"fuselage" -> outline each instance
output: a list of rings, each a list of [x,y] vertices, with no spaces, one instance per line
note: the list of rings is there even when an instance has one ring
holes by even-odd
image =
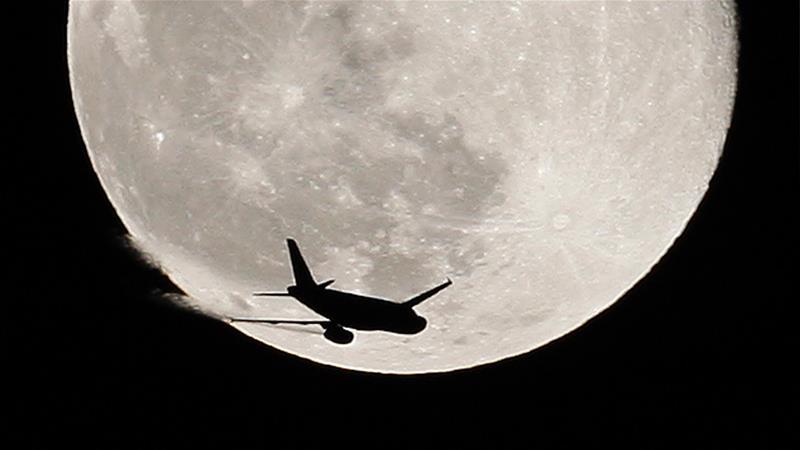
[[[288,293],[304,305],[335,323],[344,327],[359,330],[381,330],[404,334],[415,334],[420,332],[427,326],[427,321],[422,317],[416,314],[411,307],[375,297],[364,296],[331,289],[316,287],[308,289],[301,289],[296,286],[288,287]]]

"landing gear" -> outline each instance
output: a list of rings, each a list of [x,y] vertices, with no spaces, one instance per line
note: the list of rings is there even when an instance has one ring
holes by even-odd
[[[349,344],[353,341],[354,337],[353,333],[336,324],[328,324],[323,326],[325,329],[324,334],[323,334],[325,338],[334,343],[344,345]]]

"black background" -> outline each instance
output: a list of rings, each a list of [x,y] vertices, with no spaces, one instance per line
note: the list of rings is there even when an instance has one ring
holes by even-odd
[[[3,221],[12,226],[5,243],[13,269],[7,272],[5,344],[21,360],[7,363],[5,371],[14,375],[5,404],[19,424],[12,424],[18,447],[44,448],[76,442],[87,448],[184,448],[209,445],[222,448],[295,447],[341,443],[393,448],[435,443],[452,446],[475,442],[531,448],[573,448],[584,443],[596,448],[610,443],[637,448],[798,448],[798,372],[790,365],[800,352],[797,345],[798,247],[798,8],[796,2],[740,2],[739,84],[732,123],[723,155],[708,192],[685,232],[658,265],[618,302],[578,330],[534,352],[491,365],[445,374],[417,376],[385,376],[341,370],[293,357],[253,341],[224,324],[173,307],[158,294],[175,289],[162,275],[142,263],[123,244],[124,230],[91,168],[73,112],[66,68],[66,5],[56,2],[26,2],[38,9],[22,11],[22,2],[10,2],[13,49],[7,71],[21,80],[6,84],[8,165],[4,164],[11,207]]]

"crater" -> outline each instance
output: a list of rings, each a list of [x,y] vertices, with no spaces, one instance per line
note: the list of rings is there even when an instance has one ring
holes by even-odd
[[[567,228],[571,224],[571,219],[569,215],[562,213],[560,213],[553,216],[551,223],[554,229],[561,231]]]

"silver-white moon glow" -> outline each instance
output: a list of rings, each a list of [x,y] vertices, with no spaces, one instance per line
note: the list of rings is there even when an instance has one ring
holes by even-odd
[[[576,328],[617,299],[657,262],[681,231],[701,199],[717,163],[728,127],[734,94],[737,39],[732,1],[572,2],[223,2],[84,1],[71,4],[68,53],[77,115],[95,169],[109,197],[135,242],[187,293],[198,308],[218,316],[318,318],[291,298],[252,299],[253,290],[279,290],[292,283],[284,239],[296,237],[317,279],[335,278],[337,288],[401,301],[450,277],[455,284],[416,309],[430,321],[427,330],[416,336],[359,331],[352,346],[336,346],[307,328],[234,323],[240,331],[274,347],[326,364],[371,371],[402,373],[444,371],[486,363],[529,351]]]

